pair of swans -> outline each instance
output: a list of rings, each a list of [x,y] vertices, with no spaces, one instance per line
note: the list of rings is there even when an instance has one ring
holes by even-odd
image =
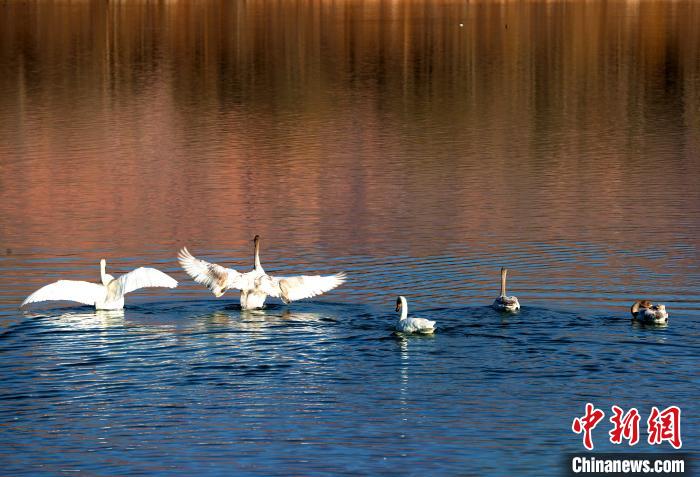
[[[632,306],[630,310],[634,320],[651,324],[663,324],[668,322],[668,314],[664,305],[660,304],[654,305],[650,300],[637,300]],[[500,311],[506,311],[513,312],[520,309],[520,305],[516,296],[507,296],[506,291],[506,278],[508,270],[505,268],[501,268],[501,292],[499,297],[497,297],[493,304],[494,308]]]
[[[178,253],[178,260],[185,271],[198,283],[205,285],[216,297],[220,297],[229,289],[237,289],[241,292],[240,303],[243,310],[262,308],[267,296],[279,297],[285,303],[315,296],[335,288],[344,282],[346,278],[344,273],[326,276],[309,276],[275,277],[266,274],[260,263],[259,252],[260,237],[256,235],[254,239],[254,268],[249,272],[243,273],[195,258],[185,247]],[[157,269],[141,267],[116,278],[106,273],[106,259],[101,259],[100,264],[100,284],[83,281],[61,280],[45,286],[30,295],[20,306],[45,301],[72,301],[93,306],[98,310],[119,310],[124,308],[124,295],[141,288],[152,287],[161,287],[174,288],[178,285],[177,281]]]
[[[664,305],[660,304],[654,305],[650,300],[636,300],[630,309],[633,319],[644,323],[657,324],[665,324],[668,320],[668,314]],[[513,312],[520,309],[520,305],[516,296],[507,296],[506,291],[506,278],[508,270],[505,268],[501,268],[501,292],[499,297],[497,297],[493,304],[494,308],[500,311],[506,311]]]
[[[422,318],[414,317],[408,318],[408,310],[407,301],[404,296],[398,296],[396,304],[396,311],[402,313],[395,326],[396,331],[402,333],[411,333],[430,334],[434,333],[436,322]],[[495,310],[514,312],[520,309],[520,305],[516,296],[507,296],[506,291],[506,287],[507,269],[502,267],[501,270],[501,293],[495,300],[492,306]]]

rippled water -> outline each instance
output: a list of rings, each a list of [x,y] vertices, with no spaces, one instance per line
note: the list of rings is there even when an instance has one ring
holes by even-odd
[[[192,474],[427,473],[493,475],[560,475],[563,454],[584,449],[569,427],[588,400],[609,412],[611,404],[639,408],[644,420],[651,406],[681,406],[684,452],[700,450],[697,358],[700,345],[700,187],[700,5],[696,2],[351,2],[10,3],[0,5],[0,85],[0,466],[6,474]],[[174,259],[181,245],[204,258],[241,269],[251,267],[251,237],[262,235],[262,263],[271,274],[349,272],[350,282],[320,298],[285,306],[272,299],[262,313],[240,312],[235,294],[217,300],[186,277]],[[84,307],[53,303],[19,312],[18,305],[32,290],[60,278],[97,281],[101,256],[115,275],[142,265],[157,266],[182,282],[176,290],[147,290],[128,296],[124,313],[95,313]],[[400,337],[392,334],[395,295],[407,295],[411,312],[439,322],[435,337]],[[668,327],[637,326],[629,321],[629,304],[642,296],[667,304],[671,318]],[[487,307],[498,293],[498,269],[509,266],[509,289],[524,305],[519,315],[503,315]],[[593,432],[597,450],[631,450],[606,443],[607,427]],[[669,450],[642,443],[634,451]]]

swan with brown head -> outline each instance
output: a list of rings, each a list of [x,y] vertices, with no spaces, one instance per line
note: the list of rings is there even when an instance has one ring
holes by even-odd
[[[637,300],[631,307],[630,311],[634,319],[641,322],[659,324],[667,323],[668,319],[668,314],[665,305],[661,304],[654,305],[650,300]]]

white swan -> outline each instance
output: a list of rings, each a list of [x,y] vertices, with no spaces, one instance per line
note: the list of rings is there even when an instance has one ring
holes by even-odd
[[[72,301],[94,306],[98,310],[121,310],[124,306],[124,295],[138,289],[148,287],[164,287],[173,288],[177,287],[177,281],[157,269],[141,267],[123,275],[116,279],[105,272],[106,266],[106,260],[101,258],[100,265],[101,284],[83,281],[61,280],[45,286],[34,292],[22,302],[21,307],[31,303],[46,301]]]
[[[436,322],[422,318],[407,317],[408,312],[407,301],[404,296],[398,296],[396,304],[396,312],[401,311],[401,315],[395,326],[396,331],[404,333],[418,333],[429,334],[434,333]]]
[[[666,311],[665,305],[660,304],[655,306],[650,300],[637,300],[632,306],[630,311],[634,319],[646,323],[651,323],[660,324],[668,322],[668,314]]]
[[[520,309],[520,305],[517,297],[513,296],[506,296],[506,280],[508,269],[501,267],[501,291],[500,296],[496,298],[492,306],[497,310],[502,311],[516,311]]]
[[[195,258],[185,247],[179,252],[178,259],[182,267],[191,278],[198,283],[205,285],[217,297],[222,296],[230,288],[241,290],[240,303],[242,309],[249,310],[263,307],[267,296],[279,298],[285,303],[315,296],[335,288],[345,282],[346,276],[343,272],[334,275],[320,276],[273,277],[266,274],[260,263],[259,252],[260,237],[256,235],[254,239],[254,268],[250,272],[243,273]]]

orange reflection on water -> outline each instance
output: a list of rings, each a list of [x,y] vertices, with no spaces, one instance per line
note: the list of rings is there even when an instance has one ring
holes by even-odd
[[[171,250],[184,243],[218,248],[245,247],[253,232],[278,238],[290,247],[318,243],[337,253],[355,250],[395,251],[399,242],[408,254],[431,255],[458,241],[478,249],[484,242],[511,243],[538,240],[584,240],[636,248],[650,240],[644,228],[653,223],[655,245],[666,247],[697,232],[699,212],[697,188],[700,112],[700,5],[696,2],[306,2],[224,2],[50,3],[8,2],[0,19],[0,63],[7,74],[0,78],[1,245],[29,252],[36,247],[68,253],[107,248],[131,255],[149,248]]]

